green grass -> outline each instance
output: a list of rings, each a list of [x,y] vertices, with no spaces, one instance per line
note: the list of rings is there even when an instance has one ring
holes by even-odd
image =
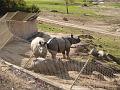
[[[120,57],[120,42],[119,38],[116,38],[112,36],[98,35],[97,36],[95,35],[96,38],[100,38],[102,39],[98,40],[97,39],[93,41],[96,43],[101,45],[102,46],[104,47],[101,49],[106,50],[106,52],[107,52],[118,57]],[[116,39],[116,40],[115,41],[115,39]],[[100,49],[100,48],[99,47],[99,49]]]
[[[71,13],[66,15],[66,8],[64,4],[64,0],[25,0],[28,6],[33,4],[39,7],[41,11],[46,11],[50,12],[52,10],[56,10],[59,12],[57,13],[62,13],[62,14],[67,16],[72,15],[72,17],[79,17],[77,18],[84,16],[86,17],[84,18],[88,18],[88,17],[93,20],[107,22],[105,23],[114,24],[118,24],[120,20],[115,18],[117,17],[115,16],[109,16],[99,15],[99,11],[93,10],[95,9],[85,8],[80,6],[82,5],[70,5],[69,8],[69,13]],[[112,6],[117,6],[117,8],[120,4],[114,3],[115,4],[105,3],[107,4],[103,4],[98,6],[98,10],[99,10],[100,6],[102,9],[106,9],[107,10],[106,7]],[[75,0],[75,3],[78,3],[83,4],[83,0]],[[103,8],[104,7],[101,7],[102,5],[105,6],[103,5],[107,6]]]
[[[38,5],[42,4],[53,5],[63,5],[64,4],[64,0],[24,0],[28,3],[26,4],[33,4]]]
[[[91,33],[91,35],[92,35],[96,38],[93,40],[95,44],[96,43],[98,45],[100,45],[104,48],[99,48],[98,46],[98,49],[103,50],[107,50],[105,51],[117,57],[120,57],[120,39],[118,38],[116,38],[112,36],[108,36],[100,34],[95,33]],[[47,32],[57,33],[72,34],[70,33],[79,35],[85,33],[90,33],[88,31],[84,30],[80,29],[82,30],[73,28],[65,27],[64,27],[57,25],[43,23],[42,24],[38,24],[38,29],[39,27],[40,31]],[[101,38],[99,41],[98,38]],[[115,39],[117,40],[114,40]]]
[[[111,6],[116,8],[120,8],[120,3],[114,3],[110,4]]]
[[[67,27],[66,28],[61,26],[49,24],[41,23],[43,24],[38,24],[38,29],[42,30],[41,31],[54,33],[58,33],[71,34],[71,33],[75,34],[79,34],[80,32],[80,30],[74,29],[74,33],[73,30]]]
[[[64,0],[25,0],[27,5],[28,5],[28,6],[33,4],[39,7],[41,11],[48,10],[46,11],[57,10],[59,12],[66,13],[66,9]],[[84,10],[79,7],[81,6],[70,5],[69,8],[69,12],[73,14],[84,14],[84,13],[92,15],[97,14],[92,10],[88,10],[84,9]],[[76,2],[82,2],[82,0],[79,0],[81,1],[76,0]]]

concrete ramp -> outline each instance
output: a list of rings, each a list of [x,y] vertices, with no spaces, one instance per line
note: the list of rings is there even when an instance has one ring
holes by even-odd
[[[8,28],[7,22],[1,21],[0,24],[0,49],[4,47],[5,45],[6,44],[10,41],[13,36],[13,35],[9,30],[9,26]]]
[[[37,33],[37,29],[36,22],[32,21],[6,21],[10,32],[15,36],[19,37],[23,39],[27,39],[28,38],[36,33]]]
[[[5,14],[1,19],[0,17],[0,40],[1,38],[0,43],[0,49],[4,47],[11,39],[13,36],[16,37],[18,37],[26,40],[33,35],[37,33],[38,33],[38,31],[36,23],[36,18],[38,14],[34,13],[19,12],[19,11],[17,12],[9,12]]]

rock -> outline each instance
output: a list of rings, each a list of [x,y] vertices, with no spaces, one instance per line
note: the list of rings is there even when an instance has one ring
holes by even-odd
[[[75,55],[81,55],[81,53],[84,53],[84,55],[87,55],[89,51],[88,46],[90,46],[86,43],[81,42],[77,44],[71,46],[71,48],[73,48],[75,49],[71,52]]]
[[[84,13],[83,15],[86,16],[91,16],[91,14]]]
[[[105,57],[106,55],[106,53],[104,51],[100,50],[98,51],[99,57]]]
[[[116,32],[120,32],[120,28],[116,30]]]
[[[89,6],[85,3],[81,6],[83,7],[87,7]]]
[[[27,39],[27,41],[31,42],[34,38],[39,37],[44,38],[45,41],[48,41],[51,37],[51,36],[43,32],[38,32],[36,33]]]
[[[120,65],[120,60],[118,59],[114,56],[110,54],[107,54],[106,56],[107,60],[116,62],[116,63]]]
[[[45,41],[48,41],[51,37],[51,36],[43,32],[38,32],[37,37],[41,37],[45,39]]]
[[[56,10],[51,10],[51,12],[59,12]]]
[[[86,34],[82,34],[84,35],[80,35],[80,38],[83,38],[94,39],[94,37],[90,35]]]
[[[96,48],[94,48],[90,50],[89,54],[94,55],[92,56],[98,57],[98,52]]]
[[[97,45],[98,47],[103,48],[103,46],[101,45]]]
[[[64,21],[68,21],[68,20],[65,16],[63,19]]]
[[[95,77],[95,78],[105,81],[104,75],[96,71],[93,71],[92,75],[96,76]]]
[[[85,45],[79,45],[76,47],[76,51],[74,52],[78,53],[80,52],[84,53],[88,53],[89,50],[88,49]]]

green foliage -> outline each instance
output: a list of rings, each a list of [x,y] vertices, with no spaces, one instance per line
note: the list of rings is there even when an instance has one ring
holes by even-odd
[[[113,3],[110,5],[116,8],[120,8],[120,3]]]
[[[33,4],[30,8],[30,12],[38,12],[39,10],[39,8],[34,5]]]
[[[32,12],[38,12],[39,10],[39,8],[34,5],[28,6],[27,6],[25,1],[23,0],[0,0],[0,14],[5,14],[7,12],[15,11],[19,11]]]
[[[63,0],[25,0],[27,3],[26,2],[27,6],[31,6],[33,4],[37,6],[43,11],[48,11],[55,10],[59,12],[57,13],[62,13],[66,14],[66,12],[65,1]],[[92,16],[93,14],[93,16],[96,15],[95,11],[90,9],[83,9],[79,7],[81,6],[75,5],[70,5],[68,6],[69,12],[69,14],[80,15],[82,15],[87,14]],[[81,0],[75,0],[74,3],[77,3],[84,4],[80,2],[84,2]]]
[[[35,13],[40,11],[39,8],[34,5],[30,5],[32,6],[24,6],[20,7],[22,6],[15,8],[16,10],[14,11],[19,11],[30,12]]]

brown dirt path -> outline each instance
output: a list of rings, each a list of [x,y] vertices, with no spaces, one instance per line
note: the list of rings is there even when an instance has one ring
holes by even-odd
[[[40,21],[48,23],[57,24],[58,25],[70,27],[75,28],[87,30],[93,32],[101,33],[107,35],[118,36],[119,37],[120,36],[120,32],[111,32],[107,30],[111,28],[112,27],[107,25],[101,26],[87,25],[82,25],[71,23],[66,22],[62,21],[58,21],[56,20],[50,19],[43,17],[38,17],[37,20]]]

